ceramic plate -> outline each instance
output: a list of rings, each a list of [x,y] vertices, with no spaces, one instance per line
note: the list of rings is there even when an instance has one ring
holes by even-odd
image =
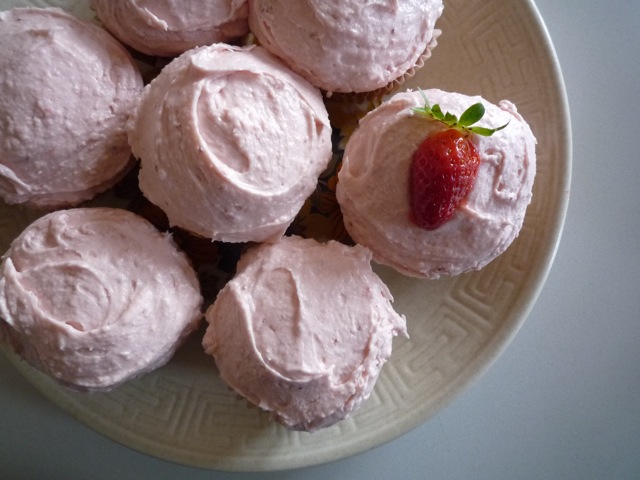
[[[443,31],[432,57],[406,87],[434,87],[470,94],[480,94],[493,103],[504,98],[512,100],[530,124],[538,141],[538,168],[533,197],[522,232],[510,249],[480,272],[434,281],[418,281],[400,276],[384,268],[376,268],[393,293],[397,310],[406,315],[411,339],[395,339],[392,359],[387,363],[370,399],[349,419],[333,427],[311,434],[287,431],[269,421],[268,416],[238,400],[219,380],[212,360],[203,354],[195,336],[166,367],[105,394],[89,395],[70,393],[6,352],[18,368],[51,400],[96,431],[139,451],[187,465],[224,470],[271,470],[307,466],[335,460],[378,446],[423,423],[454,398],[500,354],[525,319],[541,289],[554,258],[567,207],[571,157],[569,114],[562,78],[552,45],[533,0],[448,0],[438,26]],[[13,238],[36,216],[27,209],[0,205],[0,248],[4,252]],[[85,1],[34,1],[30,2],[2,1],[4,10],[15,4],[41,6],[56,5],[87,19],[91,14]]]

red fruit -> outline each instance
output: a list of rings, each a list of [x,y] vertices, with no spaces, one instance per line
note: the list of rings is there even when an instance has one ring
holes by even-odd
[[[410,175],[410,191],[411,221],[421,228],[432,230],[439,227],[451,218],[460,204],[466,199],[474,184],[479,164],[479,155],[476,147],[469,139],[468,134],[455,129],[447,129],[428,136],[419,147],[412,160]]]

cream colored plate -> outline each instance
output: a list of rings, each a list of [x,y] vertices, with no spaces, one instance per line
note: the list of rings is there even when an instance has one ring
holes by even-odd
[[[549,36],[532,0],[449,0],[438,26],[443,32],[433,56],[409,85],[416,87],[434,87],[471,94],[480,94],[494,103],[504,97],[514,101],[538,138],[538,169],[533,198],[521,235],[508,251],[480,272],[437,281],[415,281],[378,268],[396,298],[396,309],[407,316],[411,340],[396,339],[392,359],[385,367],[372,396],[357,414],[336,426],[313,434],[288,432],[270,422],[266,415],[240,401],[218,380],[213,362],[203,354],[195,337],[166,367],[104,395],[86,395],[69,393],[6,352],[25,376],[55,403],[97,431],[132,448],[163,458],[192,466],[233,470],[272,470],[319,464],[355,454],[393,439],[427,420],[489,366],[516,333],[537,297],[552,263],[564,220],[569,194],[571,155],[569,114],[561,75]],[[1,251],[35,216],[24,209],[0,205],[0,247]],[[1,8],[6,9],[15,4],[57,5],[87,18],[90,14],[85,1],[2,1]]]

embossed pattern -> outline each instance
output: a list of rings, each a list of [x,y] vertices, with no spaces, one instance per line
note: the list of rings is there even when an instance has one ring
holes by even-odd
[[[68,392],[6,351],[15,364],[43,393],[75,417],[100,432],[128,446],[167,459],[194,466],[236,470],[270,470],[315,464],[346,457],[390,440],[427,420],[489,366],[516,332],[536,298],[552,262],[566,211],[570,173],[570,131],[564,89],[552,48],[532,0],[450,0],[445,2],[445,13],[437,25],[443,32],[431,59],[405,87],[434,87],[470,94],[479,94],[494,102],[506,97],[514,102],[530,124],[538,140],[538,169],[533,198],[520,236],[506,253],[479,272],[435,281],[417,281],[400,276],[383,267],[376,268],[393,293],[397,310],[407,316],[410,340],[396,339],[391,361],[386,365],[371,397],[355,415],[340,424],[313,434],[286,431],[270,422],[267,416],[239,399],[220,382],[213,361],[203,353],[196,334],[167,366],[106,394],[85,395]],[[12,239],[38,215],[32,211],[0,204],[0,248],[4,252]],[[12,5],[59,6],[87,19],[92,17],[85,1],[60,1],[2,2],[4,10]]]

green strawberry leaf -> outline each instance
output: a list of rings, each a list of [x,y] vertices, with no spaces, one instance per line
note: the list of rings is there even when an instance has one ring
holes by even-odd
[[[463,127],[467,127],[473,124],[478,122],[484,115],[485,111],[485,107],[480,103],[476,103],[463,112],[459,120],[458,125]]]
[[[452,113],[447,112],[442,120],[444,123],[453,125],[457,124],[459,125],[460,123],[455,115],[451,114]]]
[[[479,127],[471,127],[467,129],[471,132],[481,136],[486,136],[486,137],[490,136],[494,133],[494,129]]]
[[[499,127],[494,129],[481,127],[470,127],[467,129],[473,133],[483,136],[490,136],[497,131],[504,129],[508,124],[509,122],[508,123]]]
[[[477,126],[472,126],[482,119],[485,113],[485,108],[483,104],[479,102],[466,109],[458,120],[457,116],[449,112],[443,112],[439,104],[430,105],[426,96],[422,90],[420,90],[424,100],[424,106],[411,108],[413,111],[423,116],[427,116],[443,123],[449,127],[483,136],[490,136],[494,133],[505,128],[510,122],[496,128],[492,128]]]
[[[437,120],[443,121],[444,119],[445,118],[440,106],[438,104],[436,104],[431,107],[431,116]]]

